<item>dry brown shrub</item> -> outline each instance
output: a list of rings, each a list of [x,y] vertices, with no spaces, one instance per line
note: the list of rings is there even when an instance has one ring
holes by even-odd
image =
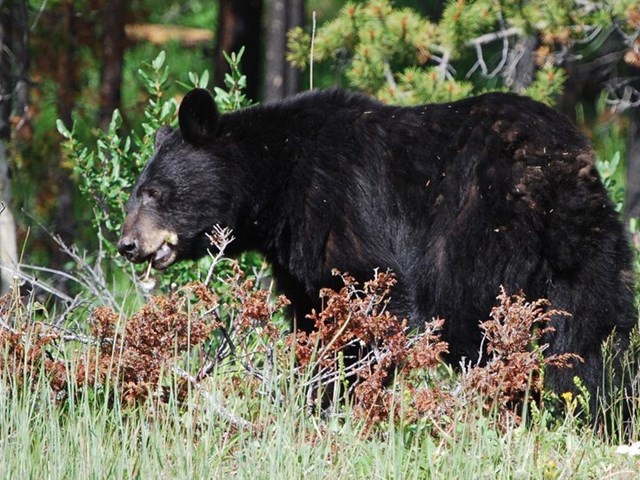
[[[163,372],[170,372],[181,355],[203,343],[218,325],[211,311],[217,304],[217,299],[208,288],[201,284],[191,284],[169,295],[154,297],[129,319],[124,319],[109,307],[96,308],[91,317],[91,331],[89,336],[70,333],[58,328],[33,320],[33,313],[26,310],[20,298],[10,294],[0,298],[0,311],[2,315],[0,325],[0,366],[9,385],[21,385],[27,380],[35,389],[40,375],[45,374],[54,398],[64,398],[68,390],[68,382],[73,381],[76,387],[89,384],[110,382],[119,392],[123,402],[130,404],[145,400],[151,393],[162,394],[164,390],[161,384]],[[78,354],[72,359],[64,358],[59,349],[60,343],[70,341],[79,341],[92,345],[87,355]],[[75,364],[75,377],[71,379],[70,360]]]
[[[15,296],[0,297],[0,345],[5,353],[0,359],[3,372],[27,372],[21,377],[34,383],[43,370],[57,399],[68,390],[67,381],[72,380],[79,386],[96,383],[113,385],[126,406],[152,398],[164,402],[168,397],[167,374],[177,375],[183,386],[196,386],[224,361],[231,361],[239,367],[231,372],[222,389],[230,395],[268,395],[280,401],[287,396],[271,375],[290,370],[287,363],[294,352],[302,390],[307,393],[308,406],[326,405],[326,391],[353,403],[355,416],[364,420],[368,430],[390,419],[410,423],[426,419],[438,432],[451,429],[457,412],[482,398],[485,413],[497,411],[498,427],[520,422],[522,402],[541,393],[544,366],[567,367],[579,358],[574,355],[542,357],[543,345],[536,347],[552,316],[564,313],[551,309],[547,300],[527,303],[522,294],[510,296],[502,289],[489,320],[481,324],[485,334],[485,362],[464,370],[456,384],[437,374],[449,346],[439,337],[445,319],[427,321],[420,333],[408,332],[407,323],[387,311],[395,280],[393,274],[376,272],[374,278],[361,285],[348,274],[339,274],[345,284],[340,290],[322,289],[323,309],[310,315],[317,328],[312,333],[296,332],[285,337],[274,317],[289,302],[283,297],[273,298],[270,290],[260,289],[234,262],[222,299],[205,284],[192,283],[168,295],[154,297],[129,319],[106,307],[96,308],[91,317],[91,333],[82,340],[95,346],[76,362],[76,376],[71,380],[67,361],[58,360],[54,354],[56,343],[81,338],[77,335],[66,336],[40,322],[25,321],[24,306]],[[198,350],[216,330],[221,334],[215,351]],[[221,409],[222,415],[234,425],[245,428],[246,422]],[[198,372],[194,376],[178,367],[187,363]],[[200,353],[197,359],[185,356],[194,349]],[[252,381],[256,388],[242,388]],[[224,310],[224,322],[217,316]]]
[[[129,318],[121,320],[120,315],[106,307],[97,308],[93,313],[91,320],[93,335],[99,343],[99,348],[93,351],[86,362],[80,362],[76,376],[77,383],[110,383],[118,388],[123,402],[133,404],[145,400],[152,393],[164,399],[165,388],[161,385],[164,372],[171,371],[177,357],[203,343],[219,324],[209,313],[217,304],[217,298],[202,284],[194,283],[166,296],[155,296],[136,313]]]
[[[23,298],[13,293],[8,293],[0,297],[0,317],[2,321],[0,325],[0,369],[3,373],[8,386],[23,386],[24,382],[28,382],[30,387],[37,386],[40,375],[45,372],[53,394],[57,394],[66,388],[66,370],[63,362],[54,359],[46,354],[50,346],[59,340],[60,335],[52,328],[40,322],[33,322],[27,321],[25,313],[26,309],[23,303]]]
[[[290,304],[289,300],[283,296],[278,296],[273,302],[271,299],[272,293],[269,289],[257,289],[254,278],[248,278],[236,262],[231,264],[235,274],[226,281],[231,293],[227,309],[235,310],[233,322],[238,334],[249,332],[259,333],[267,343],[275,343],[281,335],[281,330],[273,321],[274,314]]]
[[[409,423],[425,418],[440,431],[448,429],[457,410],[470,408],[479,398],[483,399],[484,413],[494,413],[498,428],[520,423],[522,407],[526,400],[540,398],[543,387],[543,372],[545,367],[570,368],[580,357],[572,354],[542,356],[545,345],[539,345],[541,336],[552,329],[549,325],[552,316],[567,314],[551,308],[547,299],[527,303],[523,294],[509,296],[502,287],[489,321],[480,324],[485,336],[485,362],[463,370],[460,380],[461,390],[454,394],[455,386],[438,376],[437,370],[448,347],[439,335],[445,320],[435,319],[426,323],[421,333],[408,335],[406,324],[386,310],[395,278],[389,273],[377,273],[373,280],[361,286],[348,274],[341,275],[345,285],[340,291],[325,289],[321,293],[326,305],[321,312],[313,312],[310,317],[315,323],[317,330],[309,334],[300,331],[290,341],[302,366],[311,366],[317,369],[311,384],[329,386],[348,379],[346,392],[354,403],[354,413],[372,427],[393,417]],[[395,370],[395,382],[390,381]]]
[[[543,374],[545,366],[553,366],[557,368],[571,368],[575,361],[581,361],[580,357],[573,354],[553,355],[545,357],[541,354],[547,345],[539,345],[541,336],[553,328],[548,324],[554,316],[562,315],[567,316],[566,312],[550,309],[550,302],[544,298],[528,303],[522,293],[509,296],[502,287],[498,297],[499,305],[493,308],[489,319],[481,324],[481,328],[484,332],[488,358],[486,363],[474,367],[464,373],[463,382],[465,390],[482,398],[485,411],[496,411],[499,424],[505,426],[510,423],[519,424],[521,420],[520,411],[527,398],[539,399],[543,389]]]
[[[277,349],[283,338],[281,330],[274,321],[275,313],[289,303],[284,297],[271,298],[270,291],[257,288],[253,279],[247,279],[236,263],[232,262],[232,275],[226,282],[224,305],[211,288],[201,283],[192,283],[170,294],[152,297],[139,311],[128,318],[106,306],[96,308],[89,319],[90,331],[85,335],[34,321],[33,311],[28,312],[20,299],[10,295],[0,298],[0,347],[1,351],[0,364],[6,380],[22,382],[26,378],[35,388],[37,379],[43,372],[47,375],[55,398],[63,398],[69,390],[67,383],[72,380],[75,392],[81,392],[84,385],[109,385],[125,405],[138,404],[150,398],[161,401],[168,400],[169,387],[177,376],[180,399],[190,385],[200,387],[200,383],[216,366],[229,359],[245,368],[244,382],[266,380],[259,372],[267,355],[273,361],[277,359]],[[83,342],[91,347],[65,355],[59,347],[62,342]],[[216,351],[210,352],[204,344],[216,329],[223,334]],[[235,371],[231,376],[237,380],[224,388],[237,387],[242,375]],[[224,325],[219,316],[222,309],[226,312]]]
[[[398,401],[397,392],[389,387],[395,369],[397,380],[410,378],[413,371],[433,368],[440,364],[442,354],[447,353],[447,344],[441,340],[437,332],[442,326],[442,320],[437,319],[427,323],[423,332],[414,336],[409,335],[406,320],[400,320],[387,310],[391,291],[396,282],[395,276],[387,272],[376,272],[374,278],[360,286],[352,276],[334,271],[334,275],[340,275],[345,285],[338,291],[323,289],[320,294],[325,303],[324,309],[309,316],[314,322],[316,329],[312,333],[298,332],[290,342],[302,367],[317,368],[309,384],[335,388],[337,383],[348,381],[345,394],[351,397],[354,404],[354,412],[370,427],[388,419],[390,415],[399,416],[402,403]],[[411,406],[412,411],[428,414],[431,406],[423,401]],[[447,396],[444,392],[438,392],[439,397]]]

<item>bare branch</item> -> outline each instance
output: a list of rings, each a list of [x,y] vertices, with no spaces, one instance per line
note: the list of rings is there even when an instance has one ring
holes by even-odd
[[[610,83],[606,85],[606,88],[609,93],[609,98],[606,99],[607,104],[612,105],[614,111],[622,112],[630,108],[640,107],[640,91],[628,83],[634,80],[632,79],[617,79],[621,81],[614,83]]]
[[[72,302],[74,299],[58,289],[43,282],[36,277],[32,276],[20,271],[19,269],[16,269],[2,265],[0,265],[0,269],[7,271],[11,273],[17,277],[33,285],[36,285],[43,290],[66,302]]]
[[[182,378],[186,380],[195,387],[199,395],[207,401],[206,407],[212,411],[216,415],[239,429],[249,430],[253,430],[253,424],[238,415],[223,407],[203,388],[201,388],[197,379],[192,376],[187,372],[175,364],[173,367],[175,373],[176,373]]]
[[[398,88],[389,64],[387,60],[385,59],[383,64],[384,68],[384,74],[387,81],[392,91],[394,96],[396,96],[398,92]]]
[[[451,50],[445,50],[441,58],[434,56],[432,57],[439,60],[439,64],[437,68],[438,74],[439,72],[439,77],[443,80],[454,78],[451,73],[452,68],[450,64],[451,54]]]
[[[520,28],[512,27],[502,30],[482,35],[467,42],[466,46],[474,47],[477,59],[475,63],[467,73],[465,78],[469,78],[479,67],[483,76],[487,78],[492,78],[502,72],[509,59],[509,37],[516,36],[523,34]],[[503,43],[500,60],[495,68],[490,73],[484,59],[482,46],[501,39]],[[515,63],[509,67],[513,69],[522,56],[521,54],[517,59]]]
[[[490,43],[497,40],[506,38],[508,37],[522,35],[521,29],[515,27],[511,27],[507,29],[495,32],[487,33],[466,42],[465,46],[472,46],[485,44]]]
[[[213,228],[212,233],[207,235],[211,243],[219,252],[214,256],[208,249],[208,254],[212,259],[212,263],[209,268],[207,274],[204,284],[207,285],[209,284],[213,275],[213,272],[218,263],[224,259],[224,252],[228,245],[236,239],[232,234],[232,230],[226,227],[222,227],[216,223]]]

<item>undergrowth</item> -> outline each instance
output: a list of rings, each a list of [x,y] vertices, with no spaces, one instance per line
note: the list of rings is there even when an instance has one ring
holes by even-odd
[[[323,308],[310,314],[316,328],[312,333],[290,331],[285,310],[289,301],[273,293],[269,279],[259,271],[248,272],[219,252],[204,282],[191,282],[167,294],[148,297],[138,308],[125,308],[105,293],[98,265],[83,263],[75,279],[95,282],[93,297],[68,300],[66,308],[49,312],[37,300],[36,290],[17,289],[0,299],[0,444],[0,477],[64,478],[111,473],[116,477],[179,478],[471,478],[594,478],[631,472],[638,468],[631,453],[618,454],[611,445],[623,439],[598,435],[584,418],[585,399],[571,393],[552,400],[564,409],[554,413],[542,383],[547,365],[569,368],[577,357],[543,357],[541,339],[554,312],[545,300],[527,301],[522,294],[497,293],[497,305],[481,326],[485,334],[485,363],[456,370],[442,361],[449,347],[439,336],[446,319],[432,319],[418,332],[408,330],[406,322],[387,310],[396,280],[389,272],[374,272],[373,278],[361,285],[347,273],[334,272],[343,280],[342,289],[321,291]],[[222,250],[232,240],[227,230],[212,233],[213,249]]]
[[[46,375],[51,396],[63,404],[70,394],[80,395],[89,387],[107,391],[124,406],[167,403],[173,395],[179,402],[188,401],[190,392],[199,392],[211,373],[231,364],[240,383],[249,379],[256,387],[252,394],[279,402],[287,397],[282,379],[283,372],[293,371],[297,389],[304,398],[309,413],[322,416],[341,415],[345,404],[370,433],[391,420],[409,425],[418,422],[429,425],[435,437],[451,431],[454,412],[476,404],[500,431],[520,424],[529,402],[542,397],[544,367],[569,368],[577,356],[567,355],[543,357],[540,336],[549,329],[550,317],[563,313],[550,309],[547,300],[527,302],[522,294],[509,295],[501,289],[490,319],[481,323],[486,343],[486,359],[482,364],[466,366],[458,376],[441,361],[449,346],[439,337],[445,319],[432,319],[418,332],[410,332],[405,321],[386,310],[396,280],[391,273],[379,272],[362,285],[346,273],[333,272],[341,277],[344,285],[340,290],[322,289],[323,309],[309,314],[316,327],[312,333],[283,329],[282,310],[289,303],[285,297],[277,297],[246,274],[236,262],[218,255],[215,262],[230,264],[222,293],[201,282],[190,283],[166,295],[155,296],[129,317],[109,306],[99,306],[91,312],[89,332],[77,335],[47,322],[33,321],[24,299],[14,292],[0,298],[1,325],[0,340],[4,353],[2,364],[4,372],[22,372],[10,383],[18,388]],[[229,412],[227,418],[242,426],[256,425]],[[230,241],[217,235],[218,249]],[[85,345],[78,352],[69,345]]]

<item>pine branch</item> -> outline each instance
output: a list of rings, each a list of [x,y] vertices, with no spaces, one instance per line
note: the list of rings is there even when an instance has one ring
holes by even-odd
[[[513,36],[518,36],[523,34],[522,30],[516,27],[510,27],[510,28],[503,30],[498,31],[485,34],[470,40],[465,43],[466,46],[473,46],[486,44],[497,40],[502,39]]]

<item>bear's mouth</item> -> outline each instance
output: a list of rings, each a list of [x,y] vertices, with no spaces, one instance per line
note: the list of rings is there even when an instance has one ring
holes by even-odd
[[[155,243],[157,247],[149,249],[149,253],[144,257],[143,261],[147,262],[148,261],[153,268],[157,270],[162,270],[170,266],[177,260],[178,254],[178,235],[169,231],[164,231],[159,235],[155,235],[159,243]]]
[[[153,268],[157,270],[162,270],[166,268],[175,262],[177,255],[175,245],[165,241],[160,246],[158,249],[147,257]]]

